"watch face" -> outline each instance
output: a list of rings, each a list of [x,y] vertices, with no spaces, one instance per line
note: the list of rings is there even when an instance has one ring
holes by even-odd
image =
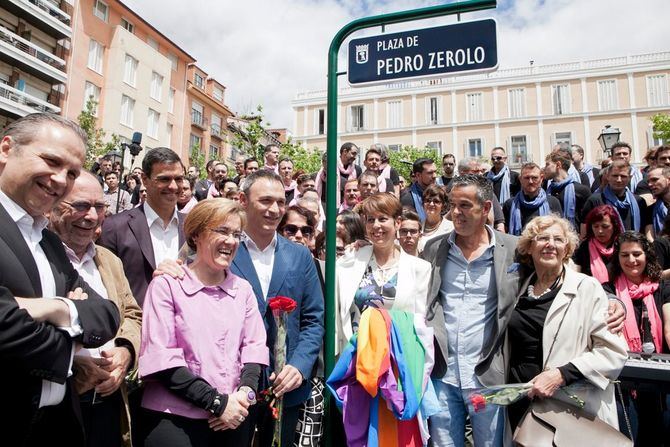
[[[248,392],[247,397],[249,401],[255,401],[256,399],[256,393],[252,390]]]

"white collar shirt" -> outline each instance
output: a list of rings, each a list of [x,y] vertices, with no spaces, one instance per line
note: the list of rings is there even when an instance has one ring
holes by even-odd
[[[270,244],[262,250],[255,243],[246,233],[243,233],[243,242],[247,248],[261,286],[263,297],[266,301],[272,276],[274,264],[275,252],[277,244],[277,235],[275,233]]]
[[[155,265],[157,266],[166,259],[176,260],[179,252],[179,220],[176,205],[171,219],[167,226],[165,226],[162,219],[151,207],[148,202],[144,202],[144,210],[151,238],[154,255]]]

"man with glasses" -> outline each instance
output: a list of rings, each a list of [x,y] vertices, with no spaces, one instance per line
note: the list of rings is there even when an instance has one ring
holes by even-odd
[[[166,259],[173,260],[177,259],[179,250],[184,243],[183,228],[184,215],[177,212],[177,202],[184,179],[184,167],[178,155],[168,148],[158,147],[147,152],[142,163],[142,183],[147,195],[144,203],[136,208],[110,217],[104,221],[99,243],[110,250],[122,260],[125,272],[136,300],[141,306],[149,283],[157,266]]]
[[[499,203],[503,204],[509,199],[517,194],[520,189],[519,178],[519,174],[511,170],[507,164],[507,157],[504,148],[500,147],[495,147],[491,152],[491,160],[492,166],[491,170],[486,173],[486,178],[492,182],[494,193],[498,199]]]
[[[506,233],[519,236],[525,227],[527,222],[538,216],[543,216],[552,213],[562,215],[562,210],[560,202],[554,196],[548,196],[542,188],[542,184],[544,177],[543,171],[536,163],[526,163],[522,166],[520,175],[521,191],[515,196],[507,200],[503,205],[503,211],[505,218]]]
[[[400,226],[398,232],[398,242],[403,250],[408,254],[414,256],[418,256],[418,251],[419,241],[421,237],[421,231],[422,225],[418,215],[414,212],[405,208],[400,218]]]
[[[83,171],[75,182],[72,190],[59,205],[54,208],[50,216],[50,228],[61,238],[68,258],[81,277],[102,297],[111,301],[119,308],[121,318],[119,330],[115,337],[98,349],[82,349],[74,355],[74,390],[78,392],[87,445],[92,447],[121,446],[124,437],[129,436],[128,403],[124,378],[135,363],[139,352],[141,319],[141,311],[133,296],[123,270],[122,262],[107,249],[95,245],[94,241],[105,217],[106,204],[103,198],[103,191],[94,175]]]
[[[436,180],[436,184],[441,186],[448,187],[450,184],[454,176],[456,166],[455,161],[455,156],[449,153],[442,156],[442,161],[443,173]]]

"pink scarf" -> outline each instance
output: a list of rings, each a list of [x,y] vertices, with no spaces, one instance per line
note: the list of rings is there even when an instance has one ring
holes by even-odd
[[[614,247],[607,248],[595,238],[591,238],[588,243],[590,259],[590,267],[592,276],[598,280],[602,284],[609,282],[608,272],[603,257],[604,256],[610,257],[613,253]]]
[[[293,190],[297,188],[297,182],[294,180],[292,180],[290,185],[288,186],[284,185],[285,192],[288,192]]]
[[[633,300],[642,299],[647,310],[650,322],[652,335],[657,354],[662,352],[662,322],[657,310],[653,295],[658,288],[658,284],[646,280],[638,285],[630,282],[623,272],[616,280],[615,284],[617,295],[625,304],[626,312],[626,318],[624,328],[624,335],[627,341],[629,347],[632,352],[642,352],[642,341],[633,306]]]
[[[315,181],[315,188],[320,199],[322,198],[323,190],[323,184],[326,180],[326,172],[322,167],[318,172]],[[340,176],[338,175],[336,179],[336,203],[340,203]],[[352,165],[353,167],[353,162]]]
[[[357,172],[355,168],[355,163],[351,162],[347,168],[345,168],[340,158],[338,158],[338,167],[340,175],[345,176],[347,176],[347,180],[355,180],[357,177]]]

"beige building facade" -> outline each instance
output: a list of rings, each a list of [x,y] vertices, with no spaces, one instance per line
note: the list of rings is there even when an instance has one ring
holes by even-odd
[[[452,153],[459,159],[465,157],[487,157],[493,147],[501,146],[507,149],[510,165],[517,166],[526,161],[540,162],[556,143],[565,142],[584,146],[587,161],[598,162],[604,157],[597,139],[605,125],[620,128],[622,140],[632,144],[634,160],[639,161],[647,149],[660,143],[654,140],[650,117],[657,113],[670,113],[670,52],[665,52],[542,66],[533,66],[501,70],[490,73],[426,80],[399,82],[369,87],[344,87],[340,89],[338,109],[338,145],[349,140],[365,148],[374,143],[383,143],[393,150],[406,145],[436,148],[440,154]],[[326,91],[300,92],[292,102],[294,113],[294,138],[305,146],[326,150]]]

